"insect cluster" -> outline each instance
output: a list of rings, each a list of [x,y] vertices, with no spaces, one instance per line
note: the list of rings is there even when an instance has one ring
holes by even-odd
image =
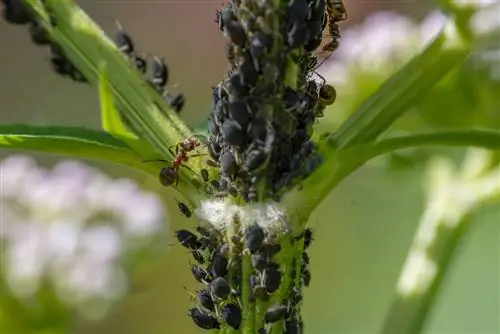
[[[336,100],[336,90],[314,71],[337,48],[340,35],[337,23],[347,18],[341,0],[291,0],[281,7],[274,7],[271,1],[242,0],[228,2],[216,15],[216,22],[226,38],[226,54],[231,66],[228,73],[220,83],[212,88],[213,106],[209,119],[209,138],[206,144],[209,157],[208,166],[218,168],[220,177],[212,180],[206,168],[200,172],[209,194],[224,197],[230,195],[245,202],[262,202],[268,199],[278,201],[285,190],[298,184],[323,161],[311,139],[313,126],[323,115],[325,108]],[[304,288],[309,286],[311,279],[307,250],[313,240],[311,228],[295,236],[274,235],[257,224],[241,227],[235,219],[232,233],[226,234],[209,225],[197,225],[197,233],[186,230],[177,231],[176,235],[179,242],[191,252],[195,262],[191,267],[192,275],[205,287],[195,293],[198,304],[188,312],[198,328],[217,329],[227,326],[237,330],[245,319],[241,307],[247,302],[256,303],[261,311],[254,321],[255,333],[268,333],[278,325],[286,334],[303,333],[304,326],[299,312]],[[176,169],[193,154],[195,145],[183,148],[197,139],[189,138],[179,144],[172,164],[162,170],[161,180],[164,185],[174,185]],[[284,259],[282,247],[298,251],[297,256]],[[180,210],[187,218],[193,215],[187,206],[178,201]],[[297,68],[290,81],[287,71],[291,61]],[[250,273],[245,268],[245,255],[251,266]],[[248,284],[249,291],[243,289]]]
[[[2,12],[3,18],[9,23],[17,25],[28,25],[30,37],[34,44],[41,46],[49,46],[50,54],[50,59],[53,70],[58,74],[62,76],[68,77],[77,82],[87,82],[87,81],[80,71],[67,60],[64,50],[52,40],[43,24],[41,20],[37,18],[23,2],[22,0],[2,0],[3,5]],[[49,24],[53,27],[57,27],[57,23],[52,16]]]
[[[182,93],[172,94],[166,89],[169,77],[169,69],[163,58],[153,56],[149,64],[151,69],[151,74],[149,78],[146,78],[147,82],[159,93],[175,112],[179,113],[183,109],[185,102],[185,98]],[[148,67],[148,62],[147,57],[137,52],[134,41],[129,33],[123,29],[119,22],[115,21],[118,29],[114,37],[114,42],[117,47],[136,70],[143,74],[146,74]]]
[[[89,82],[84,76],[67,58],[64,51],[56,42],[52,40],[43,22],[35,16],[28,7],[24,4],[22,0],[2,0],[3,7],[2,14],[5,20],[9,23],[19,25],[29,25],[29,31],[31,39],[36,45],[43,46],[49,46],[50,50],[50,58],[53,69],[57,74],[68,77],[77,82]],[[169,77],[169,70],[163,59],[155,56],[150,60],[151,77],[146,79],[149,84],[158,92],[171,107],[175,111],[178,113],[183,109],[185,102],[185,97],[182,93],[174,94],[169,93],[166,88]],[[117,47],[130,62],[133,67],[143,74],[146,74],[148,67],[148,62],[145,56],[140,54],[136,51],[134,39],[116,22],[118,29],[114,37],[114,42]],[[50,26],[57,29],[57,23],[53,16],[50,16]],[[47,12],[50,14],[50,9],[46,7]]]
[[[281,246],[273,236],[267,235],[259,225],[254,224],[231,236],[231,240],[226,240],[227,236],[211,225],[198,225],[195,233],[185,229],[176,231],[176,237],[179,243],[191,252],[195,263],[190,265],[193,278],[205,286],[191,294],[198,304],[189,310],[188,314],[199,328],[207,330],[218,329],[228,326],[238,331],[243,320],[242,307],[246,298],[251,303],[257,303],[266,309],[261,319],[255,319],[256,332],[266,334],[275,324],[282,323],[284,334],[303,333],[303,323],[298,309],[302,300],[302,288],[309,285],[311,277],[308,267],[309,259],[306,251],[312,241],[312,233],[309,228],[300,235],[290,240],[293,244],[303,239],[303,253],[299,267],[295,262],[291,268],[300,268],[299,276],[296,269],[284,273],[277,260],[282,250]],[[243,290],[243,268],[242,257],[248,253],[251,260],[251,274],[247,276],[250,290],[246,294]],[[274,295],[286,280],[290,286],[285,290],[289,291],[287,299],[277,303]],[[187,204],[178,201],[179,211],[188,218],[193,215]],[[283,277],[285,273],[291,277],[287,280]]]
[[[323,161],[311,139],[314,124],[323,115],[324,109],[335,101],[337,91],[315,72],[316,67],[338,46],[339,31],[337,23],[345,18],[345,10],[340,0],[292,0],[281,7],[275,7],[273,2],[248,0],[239,2],[229,1],[216,15],[216,22],[226,38],[226,52],[231,68],[226,77],[217,85],[213,87],[213,107],[209,119],[210,129],[208,149],[210,165],[219,167],[220,178],[209,181],[213,192],[224,196],[229,194],[241,197],[246,203],[270,199],[278,201],[285,190],[297,184],[311,173]],[[291,62],[298,66],[298,73],[289,75],[287,70]]]

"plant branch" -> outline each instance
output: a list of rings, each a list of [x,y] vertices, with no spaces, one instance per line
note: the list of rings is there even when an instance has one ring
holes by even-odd
[[[437,160],[430,167],[430,176],[428,202],[427,208],[421,218],[418,230],[399,279],[396,295],[382,329],[381,334],[417,334],[421,332],[426,323],[427,317],[453,260],[462,237],[470,226],[472,214],[483,205],[492,200],[500,198],[500,166],[488,171],[490,163],[488,153],[471,151],[466,159],[462,173],[454,175],[449,161]]]
[[[322,151],[327,158],[324,162],[308,179],[303,182],[303,190],[295,190],[289,193],[285,200],[286,206],[292,208],[296,215],[306,219],[316,207],[330,192],[336,186],[348,176],[362,166],[368,161],[378,156],[398,150],[420,146],[470,146],[496,150],[500,150],[500,132],[485,130],[468,130],[464,131],[447,131],[386,139],[373,143],[355,146],[341,150],[337,150],[325,143]],[[304,198],[303,194],[306,190],[309,196]]]

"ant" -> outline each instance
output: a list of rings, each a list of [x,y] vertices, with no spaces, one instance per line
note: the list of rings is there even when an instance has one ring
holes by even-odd
[[[173,161],[172,161],[170,166],[166,166],[161,169],[159,177],[160,183],[165,187],[173,185],[177,186],[179,179],[178,171],[181,166],[190,169],[189,167],[183,164],[188,161],[190,157],[194,157],[198,156],[205,155],[204,153],[198,154],[193,154],[189,155],[187,154],[204,145],[197,137],[204,138],[204,136],[198,135],[195,135],[183,140],[175,145],[169,146],[169,151],[174,157]],[[175,146],[175,153],[171,150]],[[166,161],[164,160],[155,160],[158,161]]]

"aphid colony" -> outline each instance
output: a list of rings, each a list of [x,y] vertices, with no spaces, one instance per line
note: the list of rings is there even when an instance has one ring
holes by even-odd
[[[30,37],[34,44],[41,46],[49,46],[50,54],[50,59],[53,70],[59,75],[68,77],[77,82],[87,82],[86,78],[67,60],[63,49],[53,42],[51,40],[49,35],[41,22],[21,0],[2,0],[3,5],[2,12],[3,18],[9,23],[19,25],[29,25],[29,31]],[[51,17],[51,27],[57,27],[57,22]]]
[[[19,25],[28,24],[30,36],[34,44],[42,46],[49,45],[51,58],[51,63],[54,70],[57,74],[68,77],[77,82],[87,82],[87,80],[70,61],[66,58],[64,51],[59,45],[52,41],[42,22],[37,18],[23,2],[22,0],[2,0],[3,5],[2,14],[5,20],[10,23]],[[180,112],[185,104],[185,98],[183,94],[170,94],[166,89],[169,76],[168,68],[163,59],[153,56],[151,62],[151,78],[146,81],[159,93],[172,108],[175,112]],[[121,26],[118,22],[115,22],[118,28],[114,38],[115,45],[125,56],[130,62],[133,67],[143,74],[147,71],[148,63],[145,57],[141,55],[136,51],[135,44],[132,38]],[[54,28],[57,28],[57,23],[52,16],[50,25]]]
[[[249,202],[271,199],[278,201],[285,190],[297,184],[311,173],[323,161],[311,139],[313,126],[323,114],[326,107],[336,100],[336,90],[322,79],[319,83],[312,78],[321,77],[314,72],[318,65],[336,49],[340,35],[337,23],[347,17],[342,3],[338,0],[292,0],[283,8],[275,8],[271,2],[249,1],[237,5],[231,1],[216,13],[216,23],[227,39],[226,52],[231,68],[226,77],[217,85],[213,87],[213,107],[209,119],[210,130],[207,149],[210,156],[209,166],[219,166],[220,178],[209,181],[213,192],[220,195],[228,194],[241,197],[245,201]],[[299,65],[299,75],[295,78],[296,86],[288,84],[283,71],[291,58]]]
[[[295,262],[291,267],[299,269],[299,277],[295,269],[288,273],[292,283],[286,290],[290,292],[288,298],[280,303],[271,303],[270,299],[283,283],[282,269],[275,260],[281,251],[281,245],[271,236],[267,235],[258,224],[249,226],[240,233],[234,234],[230,241],[217,229],[209,225],[197,225],[196,233],[185,229],[175,231],[176,238],[181,245],[191,252],[194,262],[191,266],[191,272],[196,281],[205,286],[191,294],[198,305],[188,310],[188,314],[199,328],[207,330],[221,328],[226,325],[238,331],[242,322],[242,306],[244,302],[242,292],[242,256],[246,253],[250,254],[253,271],[249,278],[251,303],[262,302],[268,305],[261,321],[256,320],[257,332],[265,334],[269,332],[273,325],[282,322],[285,334],[303,333],[303,325],[298,308],[302,300],[302,287],[310,285],[311,275],[308,268],[309,260],[306,252],[312,241],[312,233],[310,229],[291,239],[291,244],[303,241],[303,251],[301,261],[298,266]],[[177,201],[180,212],[187,217],[191,217],[192,213],[188,206],[182,202]]]

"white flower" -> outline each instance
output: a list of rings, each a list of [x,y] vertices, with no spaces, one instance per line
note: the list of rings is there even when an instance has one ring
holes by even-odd
[[[63,161],[50,170],[41,169],[32,158],[24,156],[12,156],[0,162],[0,236],[2,240],[2,253],[3,273],[11,293],[19,299],[28,298],[35,294],[42,279],[50,279],[57,295],[61,300],[83,312],[87,312],[89,301],[101,301],[99,309],[104,312],[112,301],[120,297],[126,290],[127,284],[125,270],[119,265],[123,253],[142,245],[137,241],[152,237],[164,227],[166,213],[160,199],[152,193],[143,193],[131,179],[113,180],[95,169],[76,161]]]

